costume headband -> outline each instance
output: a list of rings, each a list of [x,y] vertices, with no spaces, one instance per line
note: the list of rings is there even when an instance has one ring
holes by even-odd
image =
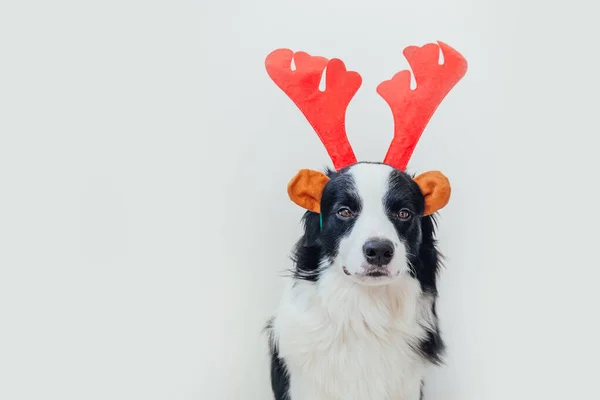
[[[358,162],[348,139],[345,127],[345,116],[348,105],[362,83],[362,77],[356,72],[346,70],[345,64],[339,59],[330,59],[285,49],[278,49],[268,55],[265,62],[267,73],[274,82],[297,106],[316,132],[326,149],[337,171]],[[401,70],[390,79],[379,84],[377,91],[390,107],[394,120],[394,136],[383,163],[404,171],[417,144],[426,126],[440,104],[453,87],[460,81],[467,71],[467,62],[461,54],[446,44],[440,42],[427,44],[423,47],[411,46],[405,48],[403,53],[411,68],[416,82],[416,89],[410,89],[411,71]],[[329,178],[321,172],[302,169],[289,183],[288,192],[292,201],[304,208],[319,213],[321,194]],[[415,179],[425,197],[425,215],[432,214],[446,205],[450,196],[450,185],[446,177],[437,170],[418,175]],[[326,89],[321,92],[319,85],[325,68]],[[439,65],[440,48],[445,62]],[[295,70],[291,67],[294,60]]]

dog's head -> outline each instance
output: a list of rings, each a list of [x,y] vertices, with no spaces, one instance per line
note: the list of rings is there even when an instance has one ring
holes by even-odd
[[[421,239],[420,220],[424,212],[424,198],[418,186],[413,179],[404,173],[385,164],[358,163],[332,176],[324,190],[321,203],[321,210],[323,223],[321,237],[324,255],[333,267],[341,269],[347,276],[365,283],[385,282],[409,271],[411,267],[411,255],[416,256]]]
[[[337,172],[329,172],[320,200],[320,215],[312,212],[306,216],[305,233],[300,250],[318,247],[318,265],[313,265],[313,274],[317,274],[324,268],[335,268],[352,280],[365,284],[374,285],[390,283],[397,278],[407,274],[414,275],[423,239],[422,221],[426,213],[428,200],[420,186],[424,184],[417,181],[407,174],[386,164],[376,163],[358,163]],[[443,189],[444,185],[439,183],[438,189]],[[305,261],[300,267],[308,266]]]

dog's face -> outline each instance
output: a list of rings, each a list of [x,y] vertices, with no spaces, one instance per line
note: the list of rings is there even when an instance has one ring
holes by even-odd
[[[418,186],[409,175],[385,164],[367,163],[358,163],[332,175],[323,192],[321,200],[321,209],[323,225],[320,237],[324,258],[330,262],[330,268],[336,268],[350,279],[366,284],[376,285],[389,283],[398,277],[411,272],[412,260],[416,259],[422,239],[421,222],[424,211],[424,197]]]

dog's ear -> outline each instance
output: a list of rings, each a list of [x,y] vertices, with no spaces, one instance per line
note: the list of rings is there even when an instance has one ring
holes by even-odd
[[[322,193],[329,179],[326,175],[318,171],[306,169],[302,169],[291,180],[288,185],[288,194],[291,200],[298,205],[308,210],[316,213],[320,213],[320,205]]]
[[[430,215],[446,206],[449,201],[451,193],[451,187],[448,178],[438,171],[431,171],[421,174],[413,179],[419,187],[425,199],[425,204],[424,215]]]

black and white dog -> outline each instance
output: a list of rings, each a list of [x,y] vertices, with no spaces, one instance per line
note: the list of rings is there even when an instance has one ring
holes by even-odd
[[[361,162],[335,172],[328,171],[329,180],[324,189],[321,200],[322,228],[319,214],[309,211],[304,216],[305,232],[295,248],[295,269],[280,305],[267,327],[270,341],[272,389],[276,400],[419,400],[422,395],[424,373],[428,365],[440,363],[444,346],[439,331],[436,310],[436,275],[440,266],[440,255],[436,249],[434,216],[424,216],[424,195],[410,175],[386,164]]]

